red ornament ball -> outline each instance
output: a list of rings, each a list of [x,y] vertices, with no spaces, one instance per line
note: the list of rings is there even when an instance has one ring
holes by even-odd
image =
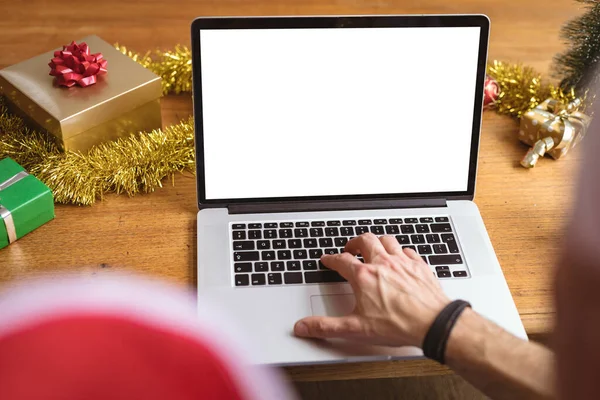
[[[484,107],[489,108],[493,106],[498,97],[500,92],[500,88],[497,82],[491,77],[486,75],[484,86]]]

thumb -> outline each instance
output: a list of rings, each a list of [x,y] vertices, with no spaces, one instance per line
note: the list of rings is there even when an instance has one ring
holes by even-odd
[[[342,338],[350,336],[360,331],[361,327],[360,321],[356,318],[351,316],[345,317],[308,317],[298,321],[294,327],[294,334],[299,337],[318,338]]]

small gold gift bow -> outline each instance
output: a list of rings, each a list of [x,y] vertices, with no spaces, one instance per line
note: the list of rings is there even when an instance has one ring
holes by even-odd
[[[17,239],[16,229],[12,215],[10,211],[0,203],[0,217],[4,222],[8,235],[9,240],[9,244],[15,242]],[[26,171],[21,171],[15,175],[4,182],[0,183],[0,192],[5,189],[23,179],[29,175]]]
[[[564,126],[564,131],[561,141],[554,146],[555,151],[563,148],[573,140],[575,135],[575,128],[569,119],[576,119],[585,125],[586,123],[584,119],[578,116],[572,114],[581,106],[581,99],[576,99],[561,109],[561,103],[556,100],[550,100],[548,103],[548,108],[554,112],[550,112],[536,107],[533,111],[538,113],[548,119],[542,125],[540,129],[551,133],[553,130],[552,125],[556,122],[561,122]]]

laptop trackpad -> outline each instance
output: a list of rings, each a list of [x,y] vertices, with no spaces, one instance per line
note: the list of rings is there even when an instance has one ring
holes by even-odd
[[[312,312],[313,316],[344,316],[353,312],[355,305],[355,298],[353,294],[343,294],[339,295],[319,295],[310,297]]]

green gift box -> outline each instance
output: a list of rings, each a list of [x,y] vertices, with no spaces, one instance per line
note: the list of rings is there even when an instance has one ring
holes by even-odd
[[[49,188],[34,176],[30,175],[17,163],[8,157],[0,161],[0,250],[46,223],[55,218],[53,196]]]

